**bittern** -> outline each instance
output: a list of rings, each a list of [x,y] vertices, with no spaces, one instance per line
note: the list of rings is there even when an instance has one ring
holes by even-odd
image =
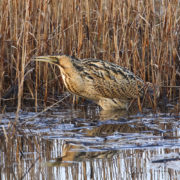
[[[140,78],[126,68],[103,60],[95,59],[78,59],[65,55],[57,55],[53,56],[41,56],[35,57],[35,60],[40,61],[51,63],[56,65],[59,67],[64,84],[68,91],[72,92],[71,93],[93,101],[97,104],[101,106],[103,110],[122,109],[127,109],[129,104],[132,99],[142,98],[146,92],[153,93],[153,89],[151,83],[146,83]]]

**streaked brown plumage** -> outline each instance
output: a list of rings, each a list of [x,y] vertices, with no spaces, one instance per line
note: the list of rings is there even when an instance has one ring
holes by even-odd
[[[153,92],[153,90],[150,83],[144,83],[144,81],[125,68],[109,62],[97,59],[83,59],[81,60],[73,58],[69,56],[63,55],[59,55],[55,56],[39,56],[34,59],[38,61],[48,62],[57,65],[60,69],[62,77],[64,83],[66,88],[72,93],[85,98],[92,100],[99,105],[105,110],[116,109],[127,109],[129,103],[132,99],[136,99],[139,97],[143,97],[146,91]]]

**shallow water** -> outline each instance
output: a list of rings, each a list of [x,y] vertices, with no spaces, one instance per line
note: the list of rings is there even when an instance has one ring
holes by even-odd
[[[80,107],[76,109],[71,108],[67,109],[56,108],[40,114],[33,112],[23,111],[20,113],[19,120],[15,125],[15,113],[11,112],[7,112],[0,117],[0,159],[1,157],[0,168],[1,174],[0,179],[154,179],[180,179],[180,114],[158,112],[154,113],[149,109],[144,113],[129,114],[129,113],[122,111],[110,113],[99,111],[98,107],[94,106],[92,107]]]

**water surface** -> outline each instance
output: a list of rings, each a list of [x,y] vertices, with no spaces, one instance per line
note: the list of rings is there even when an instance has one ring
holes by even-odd
[[[43,113],[39,114],[35,112],[26,110],[20,112],[19,122],[15,123],[15,112],[6,112],[0,116],[0,155],[1,159],[0,166],[1,175],[0,179],[154,179],[180,179],[180,113],[160,112],[152,113],[152,110],[147,110],[142,113],[130,113],[123,111],[110,113],[104,112],[100,112],[99,108],[95,106],[90,107],[66,108],[55,108]]]

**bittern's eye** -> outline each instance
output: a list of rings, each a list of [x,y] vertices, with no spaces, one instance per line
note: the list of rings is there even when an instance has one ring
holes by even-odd
[[[59,65],[59,58],[57,57],[55,57],[55,59],[58,65]]]

